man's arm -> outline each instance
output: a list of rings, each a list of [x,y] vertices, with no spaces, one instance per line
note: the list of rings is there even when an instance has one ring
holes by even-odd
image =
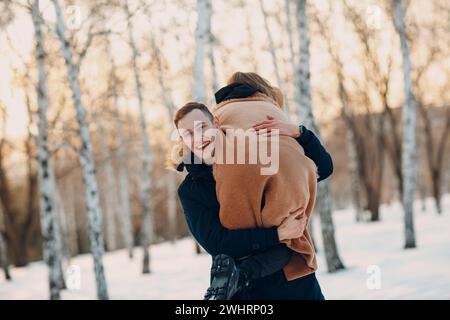
[[[219,219],[219,212],[214,212],[209,208],[198,201],[187,196],[183,190],[183,186],[179,187],[178,192],[185,216],[187,224],[193,236],[204,249],[211,255],[224,254],[237,258],[247,256],[256,252],[264,251],[268,248],[280,243],[278,236],[277,227],[265,228],[243,229],[231,230],[223,227]]]
[[[300,136],[296,138],[297,141],[303,148],[306,156],[312,160],[316,165],[318,169],[319,176],[318,181],[324,180],[332,174],[333,170],[333,164],[332,159],[330,155],[315,134],[303,126],[299,126],[301,131]]]

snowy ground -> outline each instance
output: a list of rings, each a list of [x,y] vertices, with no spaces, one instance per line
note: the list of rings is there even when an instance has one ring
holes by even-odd
[[[319,265],[318,278],[326,299],[450,299],[450,195],[444,199],[444,212],[440,217],[435,213],[432,201],[428,200],[426,212],[422,212],[419,204],[416,208],[415,223],[418,249],[402,250],[403,236],[402,209],[398,204],[382,208],[382,221],[377,223],[356,224],[351,210],[335,212],[334,218],[340,254],[348,270],[332,274],[327,274],[320,239],[319,222],[314,225],[316,238],[319,242]],[[194,244],[189,238],[173,243],[164,243],[151,248],[153,274],[144,276],[140,274],[140,251],[136,249],[136,258],[130,261],[123,250],[107,254],[104,260],[109,290],[111,299],[201,299],[209,280],[210,257],[205,254],[199,256],[194,254]],[[12,270],[13,282],[6,282],[1,276],[0,283],[0,299],[47,299],[46,266],[39,261],[25,268],[16,268]],[[92,260],[88,254],[72,259],[71,264],[81,267],[81,289],[63,291],[63,299],[95,299],[95,284],[92,272]],[[376,278],[379,270],[380,282]]]

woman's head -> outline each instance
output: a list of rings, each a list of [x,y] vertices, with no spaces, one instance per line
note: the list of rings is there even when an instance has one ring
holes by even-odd
[[[240,83],[247,84],[257,89],[257,90],[273,99],[279,106],[282,110],[284,107],[284,98],[282,93],[280,89],[271,85],[270,82],[265,79],[257,74],[252,72],[235,72],[228,80],[227,84]]]

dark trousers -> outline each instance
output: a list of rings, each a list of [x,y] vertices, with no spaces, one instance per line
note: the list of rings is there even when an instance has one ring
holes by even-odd
[[[290,281],[287,280],[282,269],[289,261],[293,251],[287,247],[283,243],[265,251],[254,255],[242,261],[237,261],[238,267],[249,275],[250,282],[249,286],[238,292],[231,300],[325,300],[317,279],[315,273]]]
[[[287,280],[282,270],[263,278],[251,281],[250,286],[239,292],[234,297],[233,295],[232,300],[325,300],[317,279],[315,273],[290,281]]]

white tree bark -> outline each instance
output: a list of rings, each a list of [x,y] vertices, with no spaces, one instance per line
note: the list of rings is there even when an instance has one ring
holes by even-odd
[[[206,19],[206,25],[208,37],[208,44],[207,48],[209,63],[210,61],[211,75],[211,81],[213,93],[217,92],[219,90],[219,86],[215,59],[214,52],[214,36],[212,32],[211,22],[213,13],[212,2],[211,4],[208,0],[207,4]]]
[[[52,162],[48,148],[47,135],[47,119],[48,99],[46,83],[47,79],[45,71],[45,62],[44,39],[41,27],[41,19],[39,5],[39,0],[35,0],[32,9],[32,17],[34,29],[34,35],[36,43],[36,60],[38,67],[38,85],[37,89],[39,121],[38,128],[38,171],[40,198],[40,206],[41,228],[43,239],[43,244],[44,258],[49,268],[49,280],[50,300],[60,299],[61,282],[61,263],[60,248],[58,243],[55,193],[56,189]]]
[[[144,108],[144,104],[139,70],[137,65],[138,51],[135,42],[133,32],[133,25],[131,19],[131,14],[127,3],[126,7],[128,19],[128,39],[132,52],[132,65],[135,83],[135,87],[138,99],[141,137],[142,143],[142,159],[143,167],[141,179],[141,243],[144,253],[142,273],[150,273],[150,261],[149,246],[153,237],[153,219],[151,211],[150,199],[152,163],[152,156],[149,139],[147,133],[146,116]]]
[[[405,99],[402,115],[403,115],[403,139],[402,148],[403,194],[404,218],[405,240],[405,248],[416,248],[413,215],[413,205],[415,192],[416,142],[415,136],[416,128],[416,101],[412,90],[411,69],[411,63],[404,19],[405,13],[404,5],[402,0],[393,0],[394,18],[394,22],[396,30],[399,36],[401,48],[403,64],[404,91]]]
[[[314,132],[320,137],[319,131],[314,119],[312,111],[311,86],[310,83],[310,60],[308,23],[306,11],[306,0],[296,0],[297,27],[300,39],[300,60],[297,71],[298,75],[301,98],[300,103],[297,107],[298,120],[303,122],[306,126]],[[319,209],[323,241],[327,264],[328,272],[333,272],[345,268],[339,256],[334,234],[334,224],[332,218],[332,206],[329,182],[323,180],[318,186],[317,204],[319,205]]]
[[[263,0],[260,0],[260,8],[264,19],[264,24],[268,41],[268,45],[276,78],[278,88],[283,92],[285,98],[284,100],[285,106],[283,106],[287,117],[290,121],[290,110],[288,100],[288,95],[284,94],[283,87],[284,87],[281,79],[280,70],[278,64],[275,45],[273,39],[271,31],[269,26],[267,13],[264,7]]]
[[[209,37],[208,32],[208,8],[210,7],[209,0],[197,0],[197,23],[195,35],[195,54],[193,70],[193,101],[202,103],[206,103],[205,82],[204,70],[205,50],[205,44]],[[201,249],[197,242],[195,242],[195,250],[198,255],[201,251]]]
[[[297,69],[295,52],[294,50],[294,46],[292,33],[293,27],[292,29],[291,13],[290,8],[291,0],[285,0],[285,8],[287,20],[287,29],[289,45],[290,59],[291,66],[293,74],[294,84],[294,96],[297,106],[301,105],[301,100],[300,85],[299,74]],[[297,122],[301,121],[301,119],[297,119]]]
[[[133,258],[133,246],[134,248],[131,209],[130,203],[129,178],[126,157],[126,148],[124,136],[125,136],[122,126],[121,114],[119,109],[118,96],[118,87],[117,83],[118,81],[116,71],[116,66],[110,45],[108,42],[108,54],[111,66],[110,77],[111,94],[113,99],[114,116],[117,145],[116,155],[118,159],[119,179],[119,184],[120,188],[119,192],[120,202],[120,210],[121,212],[120,219],[122,227],[121,230],[125,243],[125,245],[128,251],[129,258]]]
[[[202,103],[206,103],[205,82],[204,68],[205,54],[205,46],[210,36],[208,32],[208,19],[210,8],[209,0],[197,0],[197,25],[195,33],[195,54],[193,72],[194,77],[193,98],[194,101]]]
[[[85,193],[88,217],[90,228],[90,240],[92,256],[93,256],[98,298],[102,300],[108,299],[107,286],[102,259],[104,252],[104,247],[102,229],[102,215],[99,203],[98,187],[95,175],[95,169],[90,134],[86,117],[86,112],[81,99],[81,92],[77,77],[77,68],[73,61],[72,52],[68,40],[65,35],[65,28],[59,0],[52,0],[55,8],[56,18],[56,32],[61,44],[61,50],[66,64],[68,81],[72,92],[72,97],[76,113],[82,147],[79,156],[82,169],[85,186]]]

